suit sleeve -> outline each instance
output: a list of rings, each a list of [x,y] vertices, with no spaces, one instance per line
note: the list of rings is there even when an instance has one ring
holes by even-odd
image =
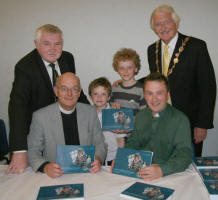
[[[208,52],[207,47],[205,42],[202,42],[202,46],[199,48],[197,48],[198,53],[197,58],[197,87],[197,91],[199,98],[199,104],[196,122],[195,127],[204,128],[213,128],[213,120],[214,110],[216,95],[216,82],[215,75],[212,63]]]
[[[19,64],[18,63],[15,67],[15,78],[13,84],[9,102],[9,121],[10,125],[9,144],[10,151],[25,150],[27,150],[27,135],[29,131],[29,127],[31,118],[31,113],[29,103],[30,105],[31,93],[31,82],[28,75],[25,71],[20,68]]]
[[[30,128],[30,133],[28,136],[28,161],[33,170],[36,171],[43,165],[43,163],[49,162],[42,156],[42,154],[44,147],[44,130],[40,121],[40,116],[35,113],[33,115],[32,122]]]

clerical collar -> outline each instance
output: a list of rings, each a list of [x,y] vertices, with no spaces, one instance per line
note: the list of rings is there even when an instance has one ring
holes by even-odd
[[[61,104],[58,104],[60,111],[65,114],[71,114],[75,111],[75,107],[71,110],[69,111],[64,109],[59,105]]]
[[[155,118],[159,118],[160,117],[159,113],[154,113],[156,114],[153,114],[154,119]]]

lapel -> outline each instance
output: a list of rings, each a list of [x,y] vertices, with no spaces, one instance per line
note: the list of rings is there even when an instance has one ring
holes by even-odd
[[[55,103],[53,108],[50,114],[51,114],[51,122],[50,127],[52,131],[51,132],[51,133],[53,136],[56,142],[56,144],[61,144],[65,145],[65,141],[63,128],[63,124],[60,110],[58,106],[58,103]]]
[[[60,58],[58,59],[58,63],[60,70],[61,74],[68,72],[69,72],[69,68],[66,62],[65,63],[65,59],[63,57],[63,51],[62,54]]]
[[[170,62],[169,67],[169,69],[172,68],[173,64],[173,61],[175,57],[175,54],[179,52],[179,48],[182,44],[183,40],[184,40],[185,36],[179,33],[178,34],[178,41],[177,39],[176,45],[173,52]]]
[[[76,104],[77,115],[77,119],[78,131],[79,135],[80,145],[87,145],[88,143],[88,137],[87,139],[88,135],[87,136],[88,129],[88,124],[87,117],[83,117],[86,115],[83,113],[87,113],[84,109],[83,110],[79,103]]]
[[[39,67],[39,68],[41,75],[43,78],[45,82],[46,87],[51,91],[54,95],[55,96],[53,89],[53,88],[49,75],[47,71],[46,66],[45,66],[43,61],[37,50],[35,49],[36,58],[37,60],[37,64]]]
[[[159,66],[160,73],[162,73],[162,43],[160,39],[158,50],[158,54]]]

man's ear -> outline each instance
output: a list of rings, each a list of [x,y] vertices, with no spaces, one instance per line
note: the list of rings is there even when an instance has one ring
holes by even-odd
[[[58,97],[57,92],[58,94],[58,90],[56,86],[54,86],[53,89],[56,96],[57,97]]]

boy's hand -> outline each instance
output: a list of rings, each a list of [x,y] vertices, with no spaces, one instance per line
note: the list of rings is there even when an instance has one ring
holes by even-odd
[[[111,131],[118,134],[122,134],[131,132],[131,130],[113,130]]]
[[[115,87],[117,87],[121,82],[122,84],[122,80],[118,80],[114,82],[113,82],[112,86]]]
[[[114,102],[111,104],[111,108],[116,109],[120,109],[120,103],[118,102]]]

